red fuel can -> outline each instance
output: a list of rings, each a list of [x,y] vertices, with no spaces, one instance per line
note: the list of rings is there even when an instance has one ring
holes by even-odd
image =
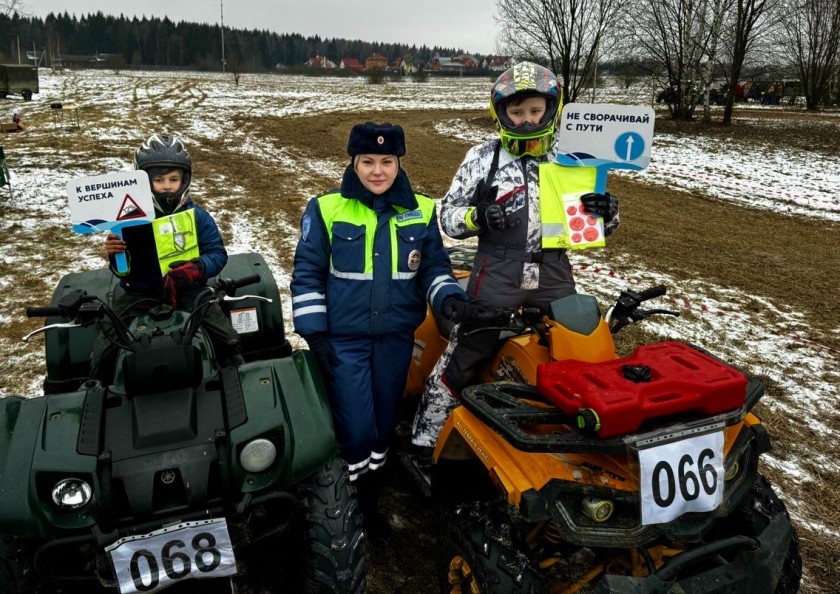
[[[687,412],[710,415],[734,409],[743,405],[746,395],[747,379],[741,372],[689,345],[678,342],[665,342],[640,347],[629,357],[596,363],[567,360],[541,364],[537,370],[537,388],[540,393],[567,414],[576,414],[588,408],[597,414],[600,424],[597,434],[601,437],[609,437],[628,433],[637,430],[645,420]]]

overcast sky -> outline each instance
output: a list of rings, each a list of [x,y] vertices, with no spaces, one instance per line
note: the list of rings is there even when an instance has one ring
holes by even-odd
[[[168,16],[170,20],[215,23],[219,23],[222,4],[224,9],[224,23],[226,27],[268,30],[279,33],[299,33],[305,36],[314,35],[378,42],[391,42],[444,47],[461,47],[467,52],[487,54],[496,52],[495,0],[171,0],[23,0],[27,11],[42,18],[51,12],[69,12],[78,16],[98,11],[115,15],[158,17]]]

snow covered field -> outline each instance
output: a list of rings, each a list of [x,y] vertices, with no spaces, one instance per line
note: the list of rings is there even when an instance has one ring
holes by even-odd
[[[284,169],[299,168],[303,173],[296,194],[306,197],[324,189],[306,177],[306,171],[338,180],[345,162],[316,163],[281,146],[269,146],[219,124],[244,116],[255,117],[378,109],[388,110],[485,109],[488,83],[485,79],[433,79],[426,83],[407,82],[370,85],[358,78],[312,78],[277,75],[244,75],[237,88],[222,74],[87,71],[58,75],[42,72],[40,97],[31,103],[0,101],[4,122],[13,108],[20,111],[26,123],[40,122],[26,131],[27,144],[16,149],[17,138],[3,139],[14,175],[15,200],[0,192],[0,264],[4,264],[0,278],[0,327],[14,325],[28,302],[10,272],[20,265],[21,252],[30,254],[27,265],[39,267],[49,287],[70,270],[101,267],[100,238],[74,238],[76,253],[72,260],[50,259],[49,249],[33,252],[20,244],[28,227],[35,237],[70,233],[64,186],[70,178],[95,175],[131,168],[129,158],[140,139],[148,135],[153,117],[143,115],[143,109],[177,109],[184,114],[180,131],[192,147],[223,137],[254,158]],[[579,289],[607,302],[623,288],[666,284],[671,306],[684,314],[680,319],[654,318],[647,326],[668,337],[714,347],[714,353],[736,364],[749,361],[753,371],[767,376],[787,397],[764,403],[791,416],[807,418],[823,446],[813,450],[806,445],[769,453],[764,460],[788,478],[779,488],[796,523],[821,534],[838,546],[840,530],[797,499],[797,487],[817,479],[808,469],[817,466],[829,469],[828,475],[840,476],[840,465],[833,454],[840,444],[836,411],[840,390],[840,353],[827,344],[837,344],[840,329],[826,337],[805,324],[802,314],[783,303],[774,303],[698,279],[688,281],[672,278],[657,270],[638,268],[630,254],[603,262],[597,251],[578,253],[574,259]],[[642,174],[647,180],[690,190],[701,190],[714,198],[821,220],[840,221],[840,157],[787,149],[768,134],[767,145],[746,153],[737,145],[656,134],[650,169]],[[0,346],[10,368],[22,370],[3,380],[0,394],[35,393],[40,389],[42,343],[19,344],[3,336]],[[276,249],[262,243],[256,224],[234,221],[227,245],[231,252],[250,250],[262,252],[272,266],[281,291],[291,271],[283,269]],[[72,97],[82,105],[83,130],[75,132],[55,129],[49,117],[48,100]],[[77,134],[107,144],[112,157],[93,159],[65,142],[55,147],[55,134]],[[478,141],[488,132],[456,118],[436,123],[438,133]],[[628,91],[611,87],[598,94],[600,102],[649,102],[650,89],[642,86]],[[201,178],[196,184],[209,211],[221,212],[226,205],[205,189],[225,180]],[[288,238],[283,248],[295,246],[297,220],[274,222]],[[751,124],[773,130],[773,119],[755,119]],[[245,195],[247,189],[227,184],[229,196]],[[839,116],[826,124],[840,130]],[[97,112],[96,120],[89,120],[85,113]],[[289,303],[284,303],[287,324]]]

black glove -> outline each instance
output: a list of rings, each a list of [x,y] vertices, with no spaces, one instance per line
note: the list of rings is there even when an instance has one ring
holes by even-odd
[[[303,336],[318,363],[322,376],[326,379],[332,378],[332,369],[335,364],[335,358],[334,353],[326,332],[316,332],[311,334]]]
[[[473,214],[475,223],[483,229],[497,230],[501,231],[505,228],[506,222],[505,213],[503,207],[495,202],[498,190],[498,186],[488,186],[483,178],[479,182],[474,195],[474,201],[477,205]]]
[[[603,217],[603,223],[608,223],[614,219],[618,212],[618,199],[614,196],[608,193],[586,193],[581,198],[586,214],[594,214]]]
[[[454,296],[450,296],[444,300],[441,307],[443,316],[452,322],[457,324],[462,322],[466,322],[471,320],[475,317],[476,309],[474,304]]]

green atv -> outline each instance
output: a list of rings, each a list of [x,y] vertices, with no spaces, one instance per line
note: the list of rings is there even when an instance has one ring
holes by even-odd
[[[366,575],[361,518],[344,462],[338,456],[330,412],[316,362],[308,351],[293,351],[285,338],[278,289],[264,260],[257,254],[233,255],[223,273],[198,295],[192,314],[159,304],[127,325],[107,306],[117,286],[109,270],[69,274],[60,281],[49,307],[29,307],[27,315],[47,317],[46,340],[47,373],[44,396],[1,398],[0,406],[0,593],[76,591],[153,592],[173,585],[175,590],[252,589],[318,592],[364,592]],[[241,335],[245,364],[221,367],[200,324],[207,304],[219,300]],[[88,378],[90,355],[100,320],[111,321],[110,341],[119,348],[109,386]],[[196,578],[204,578],[201,586],[189,585]]]

